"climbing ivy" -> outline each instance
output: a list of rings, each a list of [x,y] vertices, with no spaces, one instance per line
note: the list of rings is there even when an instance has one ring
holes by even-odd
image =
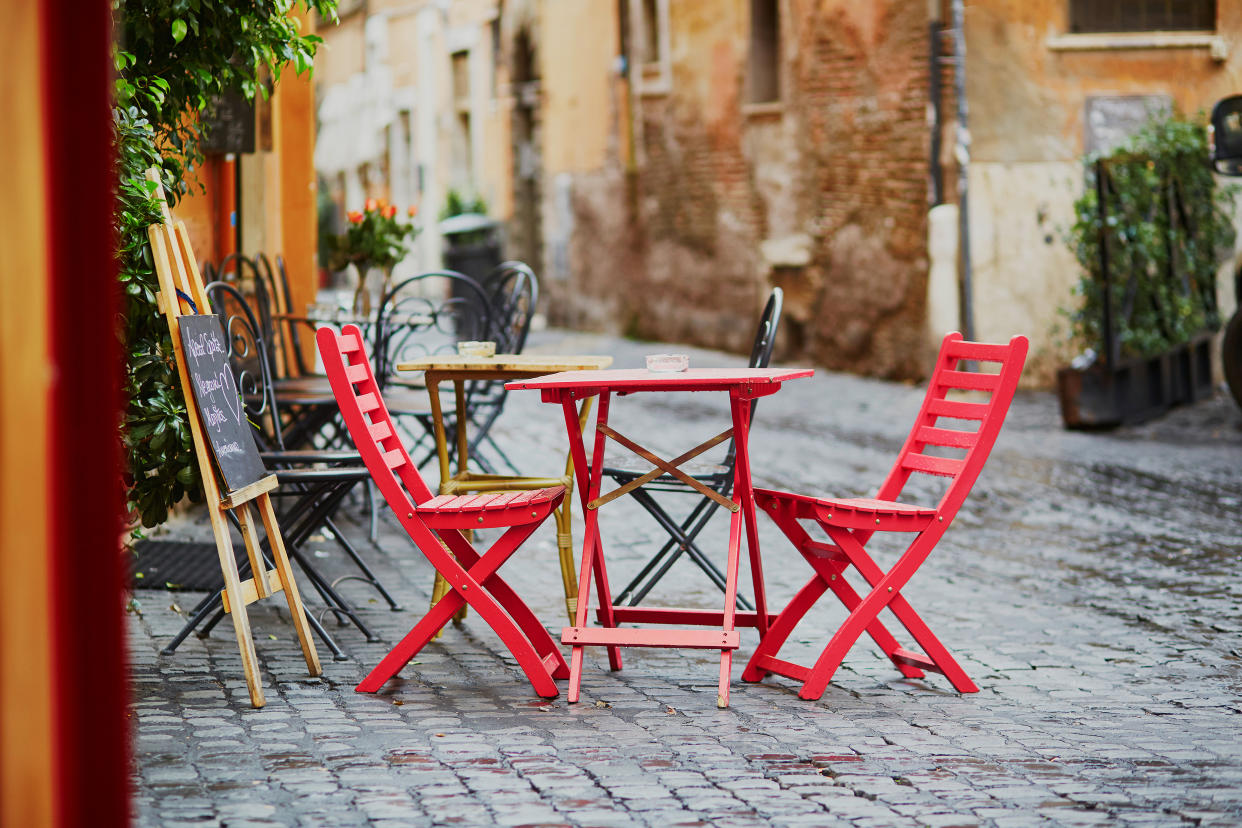
[[[1156,355],[1221,324],[1214,297],[1217,267],[1233,246],[1235,233],[1231,218],[1235,187],[1218,185],[1210,168],[1206,126],[1201,119],[1190,120],[1170,112],[1157,117],[1119,147],[1103,156],[1090,155],[1084,159],[1086,190],[1075,203],[1075,220],[1066,239],[1084,271],[1075,291],[1081,303],[1069,313],[1072,336],[1081,348],[1100,349],[1103,345],[1104,287],[1100,238],[1106,239],[1111,289],[1111,306],[1114,329],[1123,356],[1144,357]],[[1105,218],[1101,218],[1097,186],[1100,166],[1105,169]]]
[[[158,286],[147,241],[147,226],[160,220],[153,196],[155,185],[144,179],[148,167],[160,168],[165,191],[172,205],[195,184],[195,174],[202,161],[203,125],[197,116],[217,96],[229,91],[266,95],[288,65],[298,74],[310,71],[320,37],[300,33],[291,0],[112,0],[118,38],[113,54],[116,73],[113,116],[118,178],[114,216],[120,281],[127,300],[121,329],[127,356],[125,383],[127,406],[120,429],[127,460],[126,486],[129,508],[145,528],[164,522],[171,507],[185,496],[202,498],[184,399],[177,378],[169,332],[154,303]],[[324,19],[335,20],[336,0],[301,0],[296,4],[316,12]]]

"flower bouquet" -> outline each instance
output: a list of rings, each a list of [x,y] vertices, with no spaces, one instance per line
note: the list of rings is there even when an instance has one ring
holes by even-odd
[[[406,256],[408,242],[415,237],[419,229],[413,220],[418,212],[413,205],[407,211],[408,221],[402,221],[398,216],[398,209],[384,200],[367,199],[363,211],[350,211],[347,215],[349,225],[345,233],[329,237],[327,244],[329,255],[328,266],[335,271],[344,270],[352,263],[360,274],[354,300],[354,311],[365,314],[370,312],[370,295],[365,287],[370,270],[378,269],[382,274],[381,296],[389,289],[393,267]]]

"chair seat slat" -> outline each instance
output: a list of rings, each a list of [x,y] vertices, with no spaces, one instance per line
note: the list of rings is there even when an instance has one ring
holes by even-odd
[[[917,453],[911,453],[903,457],[901,463],[903,468],[939,476],[953,477],[959,473],[963,466],[963,460],[930,456]]]
[[[986,403],[981,403],[942,399],[932,399],[928,405],[928,412],[933,415],[957,419],[974,420],[983,420],[990,406]]]
[[[972,448],[977,441],[978,437],[977,432],[972,432],[941,428],[930,426],[923,426],[918,429],[915,439],[920,443],[953,448]]]
[[[999,380],[999,375],[993,374],[952,370],[947,370],[938,373],[935,378],[937,385],[944,387],[968,390],[981,390],[990,391],[996,388]]]

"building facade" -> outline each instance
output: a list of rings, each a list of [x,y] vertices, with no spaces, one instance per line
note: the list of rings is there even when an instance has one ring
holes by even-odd
[[[529,261],[540,274],[552,323],[744,351],[771,285],[787,292],[780,357],[902,380],[921,377],[943,329],[962,326],[989,340],[1025,332],[1034,344],[1028,383],[1045,385],[1068,352],[1057,324],[1079,270],[1061,238],[1082,185],[1080,158],[1094,143],[1133,128],[1136,108],[1167,99],[1191,114],[1238,88],[1238,59],[1231,46],[1242,22],[1237,4],[1202,0],[1156,5],[1117,0],[969,0],[903,0],[356,0],[342,4],[341,27],[324,33],[328,46],[316,72],[320,105],[316,166],[340,213],[370,196],[419,205],[426,229],[407,269],[438,267],[442,243],[433,226],[451,191],[479,196],[506,230],[506,254]],[[930,206],[959,201],[959,180],[969,195],[964,223]],[[964,59],[964,108],[955,95],[957,59]],[[1166,18],[1147,6],[1191,9]],[[959,300],[965,276],[971,303]]]

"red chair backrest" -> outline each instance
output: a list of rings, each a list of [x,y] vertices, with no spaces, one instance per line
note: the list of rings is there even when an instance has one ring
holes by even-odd
[[[966,342],[959,332],[945,335],[920,412],[895,464],[880,489],[878,499],[895,501],[913,473],[922,473],[952,478],[937,507],[946,523],[951,520],[973,486],[995,442],[1014,395],[1028,350],[1028,339],[1015,335],[1008,344]],[[966,450],[963,457],[932,456],[923,452],[929,445]],[[952,391],[990,392],[987,402],[949,399]],[[977,430],[969,431],[938,424],[941,419],[979,422]],[[962,362],[1000,364],[998,374],[969,369]]]
[[[363,336],[357,325],[345,325],[339,333],[327,327],[318,329],[316,339],[330,384],[350,434],[366,466],[384,497],[400,518],[406,518],[414,506],[430,499],[432,494],[403,446],[382,398],[369,360],[366,355]]]

